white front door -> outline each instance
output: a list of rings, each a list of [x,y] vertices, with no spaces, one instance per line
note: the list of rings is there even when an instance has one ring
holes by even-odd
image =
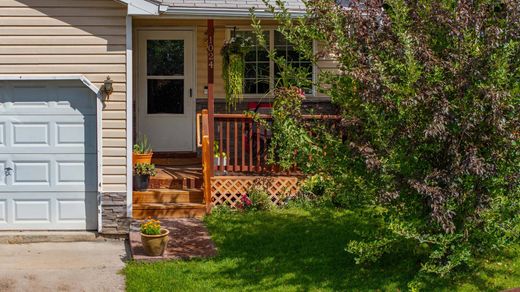
[[[139,93],[137,97],[138,109],[138,131],[140,135],[147,135],[155,152],[176,152],[195,151],[195,104],[193,79],[193,31],[139,31]]]

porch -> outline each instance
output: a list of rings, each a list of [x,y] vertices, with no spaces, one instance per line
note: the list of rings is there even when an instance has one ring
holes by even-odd
[[[258,94],[246,97],[240,109],[230,113],[220,106],[224,99],[221,72],[221,58],[217,57],[231,26],[248,26],[250,21],[242,20],[162,20],[138,20],[134,26],[135,42],[138,52],[133,59],[137,65],[134,74],[136,78],[135,89],[139,94],[134,101],[134,114],[135,118],[134,139],[141,133],[150,137],[154,151],[153,162],[158,170],[157,176],[151,178],[149,187],[146,191],[133,192],[133,218],[140,219],[149,217],[162,218],[201,217],[217,205],[224,204],[234,207],[241,197],[254,185],[261,185],[268,192],[273,204],[279,204],[287,197],[298,193],[299,172],[295,169],[282,172],[279,168],[267,162],[267,152],[271,133],[265,125],[255,122],[252,116],[244,114],[244,105],[248,103],[269,105],[271,100]],[[337,115],[306,115],[305,119],[318,119],[333,123],[337,120]],[[313,102],[327,104],[328,100],[312,95]],[[270,122],[269,106],[264,114],[259,116],[264,120]]]

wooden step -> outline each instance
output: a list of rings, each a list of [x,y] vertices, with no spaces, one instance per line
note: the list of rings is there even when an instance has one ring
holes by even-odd
[[[203,204],[203,191],[200,189],[190,189],[186,190],[176,189],[151,189],[144,191],[133,191],[133,204],[150,203],[157,203],[161,204],[174,203],[196,203]]]
[[[133,209],[133,219],[145,219],[149,217],[158,219],[175,218],[199,218],[203,217],[206,213],[205,204],[185,203],[159,204],[153,203],[143,203],[141,204],[134,204]]]
[[[169,166],[192,166],[201,165],[202,163],[201,159],[199,158],[181,158],[153,157],[152,159],[152,163],[156,165]]]
[[[161,177],[150,177],[148,188],[151,189],[178,189],[182,190],[197,189],[202,187],[202,178],[189,178],[185,177],[183,178]]]
[[[193,152],[189,151],[187,152],[154,152],[153,155],[154,158],[173,158],[182,159],[197,158],[197,152]]]
[[[159,165],[172,165],[170,166],[179,165],[190,165],[201,164],[201,159],[197,157],[197,152],[181,152],[167,153],[161,152],[159,153],[154,153],[152,159],[152,163]]]
[[[201,165],[197,164],[195,165],[189,164],[191,165],[165,166],[157,165],[157,175],[153,177],[150,177],[150,182],[148,188],[153,189],[179,189],[184,190],[193,189],[197,189],[201,188],[202,184],[202,174]]]

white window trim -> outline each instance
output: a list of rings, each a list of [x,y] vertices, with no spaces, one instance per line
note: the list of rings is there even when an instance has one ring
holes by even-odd
[[[244,99],[252,99],[273,98],[271,93],[274,88],[275,84],[274,67],[274,61],[269,60],[269,75],[270,91],[266,94],[244,94]],[[253,29],[249,26],[227,26],[225,30],[225,37],[226,41],[230,40],[231,36],[231,32],[235,27],[237,30],[237,32],[242,31],[253,32]],[[311,74],[312,78],[312,87],[310,96],[312,100],[317,99],[317,89],[315,83],[317,78],[316,73],[317,72],[315,64],[312,64],[312,70]],[[266,26],[261,29],[264,31],[269,31],[269,46],[271,50],[274,49],[274,31],[278,28],[275,26]],[[314,40],[312,45],[313,49],[313,53],[315,53],[317,49],[317,46]]]

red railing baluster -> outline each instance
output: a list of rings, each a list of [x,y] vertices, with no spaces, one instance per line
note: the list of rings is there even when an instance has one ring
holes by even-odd
[[[237,172],[239,170],[238,167],[238,127],[238,120],[236,119],[234,119],[234,166],[233,171]]]
[[[223,145],[223,123],[221,120],[219,123],[219,147],[220,167],[219,166],[220,171],[223,171],[224,169]]]
[[[241,158],[241,170],[242,172],[246,171],[245,151],[245,147],[247,136],[246,138],[245,124],[245,120],[246,119],[242,118],[241,129],[241,143],[242,149]]]
[[[253,124],[251,120],[250,119],[248,123],[249,125],[248,132],[247,139],[248,137],[249,151],[249,164],[248,171],[251,172],[253,171],[253,143],[252,139],[253,135]]]
[[[227,161],[226,170],[230,169],[231,160],[230,145],[230,119],[226,120],[226,153]]]
[[[264,132],[264,138],[263,136],[264,145],[263,162],[263,171],[266,172],[268,167],[267,162],[267,155],[268,151],[267,146],[267,128],[265,127],[263,128]]]
[[[257,163],[256,170],[257,172],[261,172],[262,166],[261,168],[260,152],[261,148],[260,150],[260,123],[256,122],[258,123],[255,123],[256,131],[256,153]]]

